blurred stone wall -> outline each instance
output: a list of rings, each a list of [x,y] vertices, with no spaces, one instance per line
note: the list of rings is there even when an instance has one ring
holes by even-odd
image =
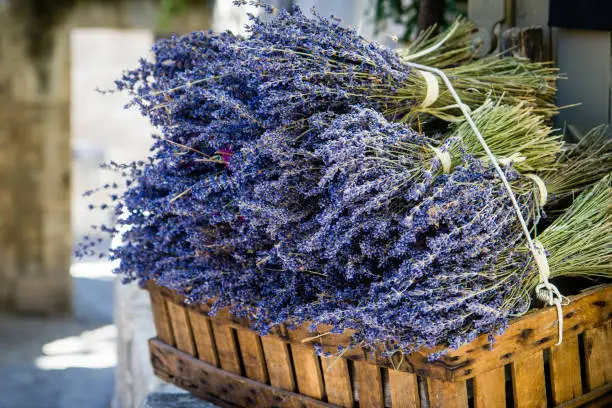
[[[69,79],[69,45],[67,24],[59,24],[48,35],[53,45],[53,50],[46,49],[44,58],[34,58],[23,32],[25,24],[7,11],[5,5],[0,14],[0,148],[0,305],[28,312],[50,313],[67,312],[70,308],[71,284],[67,270],[70,262],[70,196]]]
[[[0,309],[6,308],[18,311],[47,314],[69,313],[71,309],[71,282],[69,271],[72,250],[70,205],[71,193],[71,147],[70,116],[71,99],[70,72],[70,32],[76,27],[137,28],[155,31],[158,21],[157,0],[57,0],[13,0],[0,2]],[[172,18],[168,31],[182,32],[210,27],[212,12],[209,1],[203,1]]]

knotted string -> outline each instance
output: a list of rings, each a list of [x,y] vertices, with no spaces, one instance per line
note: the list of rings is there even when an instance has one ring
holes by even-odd
[[[442,80],[457,103],[458,107],[477,137],[479,142],[488,156],[491,163],[501,179],[508,193],[515,211],[524,233],[529,249],[533,255],[539,272],[539,283],[536,287],[536,296],[550,306],[555,305],[557,309],[559,333],[559,338],[558,345],[562,343],[563,321],[562,304],[569,304],[569,299],[563,297],[555,285],[549,282],[549,269],[544,248],[540,245],[543,251],[539,251],[531,237],[527,225],[512,189],[497,159],[490,149],[469,113],[469,109],[464,105],[449,79],[443,71],[439,69],[419,64],[405,61],[405,64],[414,68],[420,72],[425,71],[438,75]]]
[[[534,245],[537,250],[537,254],[534,254],[534,258],[540,272],[540,281],[535,290],[537,298],[548,306],[556,306],[558,317],[558,339],[557,346],[562,343],[563,333],[563,314],[560,306],[569,304],[569,299],[563,296],[555,286],[548,281],[550,270],[546,255],[546,252],[542,244],[538,240],[534,240]]]

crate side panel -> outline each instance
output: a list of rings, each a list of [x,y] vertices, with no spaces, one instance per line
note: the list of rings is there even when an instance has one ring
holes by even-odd
[[[174,333],[175,343],[178,349],[193,356],[197,356],[190,322],[187,315],[187,308],[168,301],[167,306],[173,333]]]
[[[565,336],[561,345],[551,347],[550,352],[550,360],[551,382],[553,399],[555,404],[560,404],[578,397],[582,394],[582,387],[578,336]]]
[[[326,392],[328,402],[343,407],[354,407],[353,395],[347,360],[337,357],[331,357],[327,358],[321,358],[321,361]]]
[[[434,379],[427,379],[428,388],[429,404],[429,408],[468,408],[468,403],[467,386],[465,381],[451,382]]]
[[[584,335],[585,347],[586,380],[588,390],[593,390],[606,384],[612,383],[612,321],[600,327],[587,330]]]
[[[245,330],[237,330],[237,336],[240,347],[241,356],[244,365],[245,373],[247,377],[259,382],[264,383],[268,383],[268,374],[266,368],[264,356],[260,338],[258,335],[251,331]]]
[[[212,325],[215,342],[221,368],[234,374],[238,375],[242,375],[242,369],[237,342],[232,328],[225,325],[220,325],[213,321]]]
[[[543,353],[537,352],[530,355],[515,360],[512,364],[513,395],[515,408],[547,408],[546,388]]]
[[[157,337],[169,345],[175,345],[174,337],[170,321],[166,300],[157,289],[154,285],[149,289],[154,323],[156,328]]]
[[[382,379],[380,367],[364,362],[355,362],[354,365],[357,378],[358,387],[359,405],[360,408],[367,408],[384,407],[384,400]]]
[[[188,315],[194,336],[194,339],[199,359],[216,367],[220,366],[213,334],[211,322],[209,317],[203,315],[196,310],[190,309]]]
[[[289,348],[285,342],[274,337],[266,336],[261,338],[269,379],[271,385],[285,390],[292,391],[296,390],[296,385]]]
[[[392,406],[394,408],[412,408],[420,406],[419,392],[417,378],[415,374],[389,369],[390,390]]]
[[[323,399],[325,394],[324,384],[319,359],[314,350],[311,346],[307,346],[296,344],[291,344],[291,350],[298,389],[300,394],[304,394],[317,399]]]
[[[506,404],[505,379],[505,372],[504,367],[500,367],[488,372],[475,376],[473,381],[475,408],[487,408],[504,407]]]

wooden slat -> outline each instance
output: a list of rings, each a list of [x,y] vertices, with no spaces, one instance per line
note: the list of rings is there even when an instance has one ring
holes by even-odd
[[[275,387],[290,391],[294,391],[296,387],[289,349],[287,344],[283,341],[274,337],[266,336],[261,338],[270,384]]]
[[[588,390],[593,390],[605,384],[612,383],[612,323],[608,323],[600,327],[586,330],[584,334],[585,350],[586,380]]]
[[[359,403],[359,408],[376,408],[384,406],[383,386],[382,381],[380,367],[362,362],[355,362],[354,365],[357,378],[358,387]]]
[[[554,408],[610,408],[612,405],[612,383],[610,383],[593,390],[574,399],[558,405]]]
[[[415,374],[389,369],[389,374],[390,388],[392,407],[395,408],[414,408],[420,406],[419,392],[417,378]]]
[[[467,386],[465,381],[453,382],[442,381],[435,379],[427,379],[428,386],[429,404],[429,408],[468,408]]]
[[[504,367],[500,367],[474,377],[473,382],[475,408],[488,408],[505,407],[506,403],[505,382],[505,376]]]
[[[515,360],[512,364],[512,376],[514,404],[515,408],[547,408],[546,387],[543,354],[541,351]]]
[[[324,385],[320,367],[319,358],[315,353],[313,348],[309,345],[291,344],[291,350],[297,383],[299,393],[318,399],[323,399],[325,395]]]
[[[328,402],[343,407],[353,407],[354,402],[347,360],[336,357],[331,357],[327,358],[321,358],[322,367],[326,393]]]
[[[166,300],[157,289],[157,288],[153,286],[149,291],[151,302],[154,324],[155,324],[157,337],[169,345],[175,345],[172,329],[168,312]]]
[[[557,339],[556,311],[554,307],[535,310],[518,319],[514,320],[505,333],[496,337],[495,343],[490,347],[487,335],[480,336],[469,344],[448,353],[442,357],[442,361],[431,361],[427,358],[433,350],[424,349],[405,357],[406,363],[399,366],[401,371],[415,372],[433,378],[458,381],[467,379],[509,363],[514,359],[540,351],[553,346]],[[578,334],[588,329],[600,326],[607,321],[612,313],[612,285],[606,285],[601,287],[593,288],[578,295],[570,297],[571,304],[563,307],[565,317],[564,332],[566,336]],[[291,343],[303,344],[310,341],[315,342],[325,334],[325,349],[336,353],[338,345],[347,346],[354,332],[347,330],[341,334],[329,334],[330,328],[321,324],[314,333],[310,328],[310,323],[306,323],[294,330],[275,329],[270,335]],[[374,358],[365,360],[362,350],[357,349],[344,353],[345,357],[393,369],[397,365],[389,359],[379,357],[379,352]],[[246,319],[241,319],[232,315],[226,310],[220,310],[214,319],[220,323],[227,324],[233,327],[250,327],[250,322]],[[171,291],[159,288],[163,296],[175,302],[182,302],[182,298]],[[209,305],[197,305],[205,314],[209,309]]]
[[[225,325],[220,325],[213,321],[212,325],[215,343],[221,368],[237,375],[242,375],[241,364],[239,358],[239,353],[237,343],[232,328]]]
[[[487,336],[480,336],[472,342],[460,348],[456,351],[451,351],[443,357],[442,361],[449,372],[450,379],[466,379],[504,365],[517,358],[554,346],[558,338],[557,313],[555,307],[535,310],[520,318],[513,321],[503,334],[495,337],[495,342],[490,348]],[[608,319],[612,311],[612,285],[607,285],[570,298],[573,303],[563,307],[564,319],[564,337],[575,336],[585,330],[590,328],[599,326]]]
[[[237,330],[238,344],[239,342],[241,356],[245,371],[247,377],[261,383],[268,383],[268,376],[262,347],[259,336],[254,332],[247,330]]]
[[[190,324],[187,314],[187,308],[168,301],[167,306],[175,342],[178,349],[193,356],[197,356]]]
[[[577,336],[564,336],[563,343],[559,346],[553,346],[550,350],[550,363],[552,394],[554,403],[559,404],[574,399],[582,394],[579,347]]]
[[[333,405],[271,386],[259,383],[250,379],[233,374],[196,359],[156,339],[151,339],[149,343],[151,354],[151,359],[155,374],[163,379],[189,391],[200,398],[210,401],[224,407],[271,407],[304,408],[333,408]],[[181,366],[181,370],[175,369]]]
[[[216,367],[220,366],[211,325],[210,318],[199,313],[193,309],[189,309],[188,315],[193,333],[198,357],[201,360]]]

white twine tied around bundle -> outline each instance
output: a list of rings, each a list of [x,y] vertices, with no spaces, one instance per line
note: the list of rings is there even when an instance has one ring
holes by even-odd
[[[439,69],[415,63],[404,61],[405,64],[414,68],[424,77],[427,87],[427,94],[420,107],[427,107],[434,103],[439,94],[439,86],[434,74],[440,77],[457,103],[457,106],[476,135],[478,140],[505,186],[527,241],[528,247],[533,255],[539,274],[539,282],[535,290],[537,298],[547,305],[556,307],[558,318],[558,345],[562,344],[563,332],[563,318],[562,305],[569,305],[569,300],[561,294],[555,285],[549,282],[549,276],[550,272],[545,250],[540,242],[532,240],[529,230],[512,189],[497,159],[490,149],[469,113],[469,108],[462,101],[445,73]],[[537,176],[533,174],[526,174],[537,184],[540,194],[540,205],[546,204],[547,192],[544,182]],[[442,152],[434,148],[436,155],[441,162],[445,172],[450,171],[450,157],[447,152]]]

